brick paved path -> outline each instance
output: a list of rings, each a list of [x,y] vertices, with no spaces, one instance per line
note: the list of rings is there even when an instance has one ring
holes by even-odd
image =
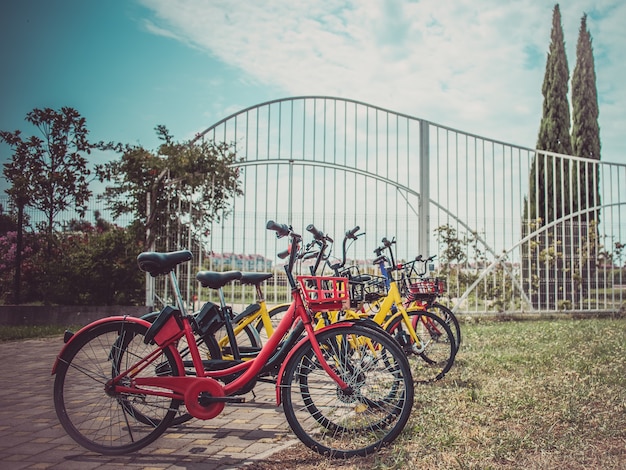
[[[119,457],[104,456],[87,451],[75,443],[65,432],[59,423],[54,410],[52,392],[54,378],[51,374],[52,364],[62,345],[62,338],[54,338],[0,343],[0,464],[0,470],[33,469],[77,469],[84,470],[100,468],[111,469],[201,469],[205,470],[239,468],[255,460],[265,458],[274,452],[296,442],[296,437],[291,433],[281,408],[276,408],[274,385],[259,383],[254,390],[256,397],[250,393],[245,396],[247,403],[240,405],[227,404],[223,413],[215,419],[207,421],[193,420],[183,425],[171,428],[153,443],[139,452]]]

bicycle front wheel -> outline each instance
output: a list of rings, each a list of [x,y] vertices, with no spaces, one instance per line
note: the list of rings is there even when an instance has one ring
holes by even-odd
[[[144,337],[148,328],[140,324],[118,320],[100,324],[75,339],[59,362],[54,383],[54,405],[60,422],[70,437],[87,449],[102,454],[117,455],[136,451],[151,443],[165,431],[174,418],[180,402],[167,397],[118,393],[107,388],[107,382],[155,350],[157,346],[144,344]],[[174,359],[174,353],[169,348],[160,352],[138,376],[142,377],[161,375],[181,375]]]
[[[324,355],[324,360],[349,386],[349,390],[341,390],[333,379],[326,373],[314,352],[310,342],[296,351],[287,364],[281,388],[284,412],[293,431],[304,444],[318,453],[337,458],[368,455],[393,441],[400,434],[410,415],[414,397],[414,390],[410,368],[406,357],[393,339],[383,331],[357,323],[349,326],[335,326],[318,332],[315,336]]]

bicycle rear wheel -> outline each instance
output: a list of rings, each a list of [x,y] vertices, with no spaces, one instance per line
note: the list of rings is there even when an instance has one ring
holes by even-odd
[[[117,320],[100,324],[74,340],[58,363],[54,385],[54,403],[57,416],[68,435],[85,448],[101,454],[116,455],[137,451],[151,443],[165,431],[174,418],[180,401],[165,397],[117,393],[108,389],[106,385],[109,380],[158,348],[144,343],[144,336],[148,327],[135,323]],[[168,349],[161,352],[139,375],[143,377],[161,375],[181,375],[174,359],[174,352]]]
[[[436,301],[428,306],[427,310],[431,313],[433,313],[441,318],[448,324],[454,337],[457,353],[460,347],[461,341],[461,330],[459,322],[456,316],[450,309]]]
[[[414,344],[404,323],[403,318],[399,315],[386,329],[398,341],[409,358],[414,381],[418,383],[435,381],[443,378],[453,365],[456,353],[455,340],[450,328],[443,319],[430,312],[418,310],[410,310],[406,312],[410,317],[412,325],[421,344]]]
[[[414,389],[409,365],[405,355],[392,338],[381,330],[358,324],[331,327],[315,334],[326,361],[350,387],[349,391],[342,391],[333,379],[324,371],[309,342],[295,352],[287,364],[281,388],[284,412],[293,431],[304,444],[321,454],[337,458],[368,455],[393,441],[403,429],[410,415],[414,396]]]

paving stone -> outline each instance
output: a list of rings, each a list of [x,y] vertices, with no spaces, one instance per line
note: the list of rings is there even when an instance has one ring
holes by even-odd
[[[66,433],[58,421],[53,405],[53,388],[54,378],[51,373],[55,359],[63,344],[61,337],[0,343],[0,355],[17,359],[0,362],[0,376],[13,378],[4,382],[0,392],[0,466],[1,470],[42,469],[64,470],[121,469],[168,470],[198,468],[221,470],[233,469],[254,461],[258,455],[268,456],[284,443],[288,444],[294,440],[281,408],[276,406],[275,385],[259,382],[253,392],[246,395],[246,403],[239,405],[228,404],[220,416],[208,421],[193,420],[181,426],[172,427],[151,445],[134,454],[112,457],[91,453],[74,442]]]

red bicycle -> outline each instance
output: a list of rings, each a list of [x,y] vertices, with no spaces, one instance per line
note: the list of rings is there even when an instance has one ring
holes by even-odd
[[[88,449],[103,454],[119,454],[136,451],[153,442],[169,427],[181,403],[194,418],[206,420],[218,416],[227,404],[243,403],[242,390],[251,390],[259,377],[273,377],[276,382],[277,405],[281,404],[291,429],[304,444],[322,454],[340,458],[367,455],[394,440],[404,428],[411,412],[414,396],[413,382],[408,361],[397,343],[378,326],[368,321],[345,321],[314,331],[312,310],[334,309],[345,301],[346,291],[328,289],[329,283],[346,288],[347,280],[324,279],[317,295],[309,295],[307,305],[292,270],[301,239],[289,226],[269,221],[266,228],[276,231],[278,238],[288,236],[290,240],[290,254],[285,269],[292,294],[292,303],[276,330],[255,358],[247,361],[203,361],[196,346],[195,335],[202,334],[203,325],[210,324],[210,317],[201,322],[186,313],[182,301],[175,307],[165,307],[153,324],[138,318],[120,316],[101,319],[86,326],[76,333],[66,335],[66,342],[54,365],[54,403],[58,418],[66,431],[76,442]],[[168,274],[178,300],[180,295],[174,272],[176,266],[190,258],[190,251],[169,253],[141,253],[138,258],[139,267],[154,276]],[[189,375],[176,345],[182,340],[188,345],[193,367],[193,375]]]

